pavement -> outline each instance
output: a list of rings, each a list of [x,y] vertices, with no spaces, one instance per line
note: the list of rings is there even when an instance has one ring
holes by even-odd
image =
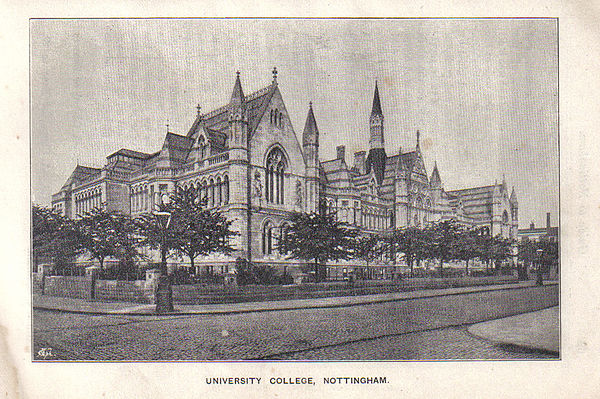
[[[543,287],[530,286],[518,289],[491,289],[459,293],[455,290],[440,290],[436,293],[412,292],[412,299],[368,303],[358,306],[340,306],[342,302],[329,298],[328,303],[337,306],[276,311],[241,312],[226,314],[204,314],[136,315],[125,313],[89,314],[33,309],[33,359],[43,361],[72,361],[107,360],[111,361],[236,360],[284,359],[293,360],[428,360],[455,359],[556,359],[560,356],[541,351],[524,351],[509,345],[500,345],[469,333],[467,329],[471,325],[554,307],[559,304],[559,285],[550,284]],[[110,311],[123,311],[129,304],[121,305],[122,309],[111,303]],[[263,310],[274,307],[272,303],[263,305]],[[442,295],[443,291],[451,292],[455,295]],[[303,305],[316,305],[314,300]]]
[[[555,306],[547,309],[489,321],[481,323],[474,324],[468,327],[468,332],[474,335],[497,344],[506,345],[524,349],[537,350],[558,355],[560,347],[560,314],[559,307]]]
[[[174,312],[164,315],[203,315],[226,314],[303,309],[344,307],[414,299],[502,290],[519,289],[536,285],[532,280],[527,282],[482,286],[424,290],[355,296],[318,298],[253,302],[192,305],[175,305]],[[155,312],[156,305],[125,302],[107,302],[33,294],[32,303],[34,309],[90,314],[113,314],[158,316]],[[558,282],[545,282],[545,285],[556,285]]]

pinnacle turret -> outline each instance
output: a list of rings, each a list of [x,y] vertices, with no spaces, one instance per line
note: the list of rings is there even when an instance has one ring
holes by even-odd
[[[307,116],[303,133],[303,145],[312,144],[318,144],[319,133],[316,121],[314,115],[313,111],[312,102],[309,103],[309,108]]]
[[[430,183],[432,187],[441,187],[441,179],[439,173],[439,171],[437,165],[437,161],[436,163],[435,161],[433,170],[430,179]]]
[[[244,101],[245,98],[244,95],[240,79],[240,71],[236,72],[236,79],[231,97],[231,99],[230,103],[233,105],[241,105]]]

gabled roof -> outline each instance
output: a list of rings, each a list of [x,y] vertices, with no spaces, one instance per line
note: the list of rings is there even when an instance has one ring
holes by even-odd
[[[145,153],[132,150],[123,148],[109,155],[107,158],[109,158],[115,155],[122,155],[133,158],[142,159],[144,160],[149,158],[153,155],[151,154]]]
[[[76,167],[60,190],[65,189],[73,183],[77,183],[92,176],[100,173],[102,169],[98,168],[90,167],[78,165]]]
[[[170,162],[179,163],[185,162],[191,149],[194,142],[192,138],[185,136],[175,134],[171,132],[167,133],[161,154],[168,156]]]
[[[247,113],[249,125],[249,136],[253,133],[265,112],[268,104],[277,89],[277,84],[274,83],[244,97],[244,107]],[[200,125],[210,128],[211,131],[225,132],[228,126],[230,103],[207,113],[198,115],[187,134],[188,137],[194,137],[196,133],[199,129]]]

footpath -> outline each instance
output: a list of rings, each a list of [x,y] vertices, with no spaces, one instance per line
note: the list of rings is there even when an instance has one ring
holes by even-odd
[[[469,333],[497,344],[506,345],[528,350],[542,351],[553,354],[559,355],[560,343],[560,315],[559,306],[490,321],[474,324],[468,327]]]
[[[114,302],[92,301],[82,299],[66,298],[35,294],[32,297],[32,304],[34,309],[89,314],[130,315],[151,316],[194,315],[209,315],[272,311],[317,308],[327,308],[353,306],[434,297],[475,293],[489,291],[519,289],[536,286],[534,280],[525,282],[495,285],[425,290],[354,296],[301,299],[253,302],[192,305],[181,305],[175,304],[174,312],[161,315],[155,314],[155,305],[126,302]],[[557,285],[557,282],[545,282],[544,285]]]

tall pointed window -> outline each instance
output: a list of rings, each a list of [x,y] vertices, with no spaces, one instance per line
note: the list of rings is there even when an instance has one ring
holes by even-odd
[[[224,188],[224,195],[223,202],[224,204],[228,204],[229,202],[229,180],[227,175],[225,175],[224,178],[224,184],[223,182]]]
[[[284,189],[285,181],[284,177],[287,164],[285,156],[279,148],[274,148],[267,157],[266,166],[265,165],[266,174],[265,197],[267,202],[271,203],[280,204],[284,204]]]
[[[267,221],[264,225],[262,235],[262,244],[263,254],[268,255],[272,253],[273,251],[273,226],[271,222]]]

